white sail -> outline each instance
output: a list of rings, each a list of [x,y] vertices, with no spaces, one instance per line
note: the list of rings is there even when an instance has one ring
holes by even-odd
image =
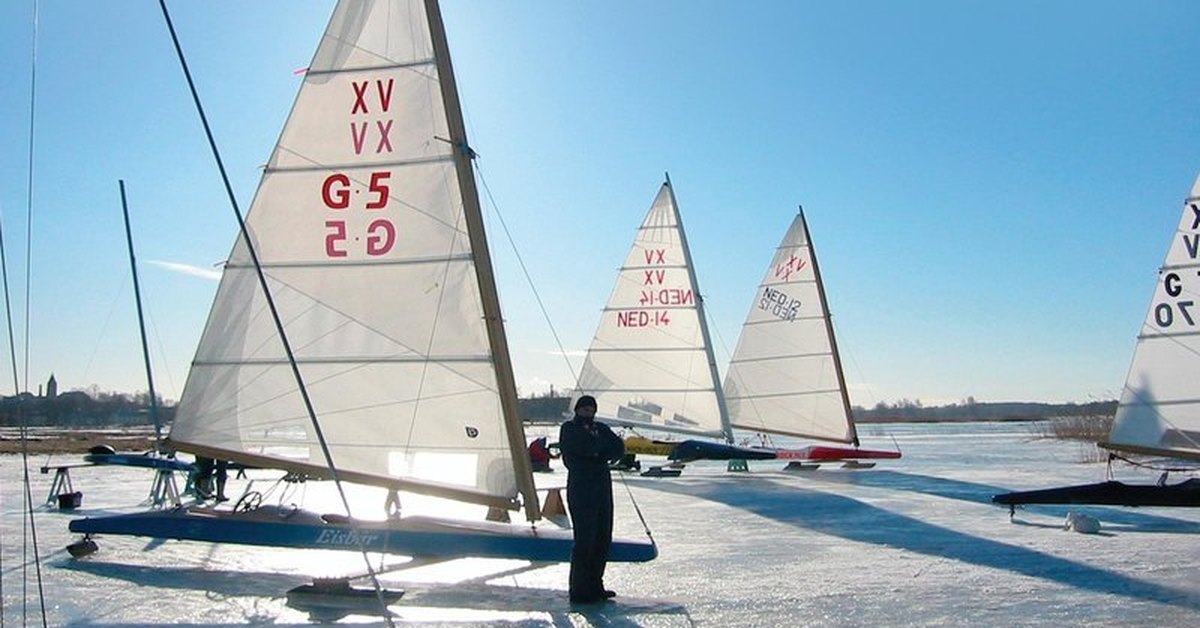
[[[511,508],[520,489],[529,500],[532,488],[518,417],[506,417],[505,407],[516,409],[509,368],[501,330],[488,330],[487,297],[495,298],[469,159],[460,153],[467,151],[448,58],[444,58],[440,16],[433,1],[339,1],[262,178],[246,222],[336,466],[341,478]],[[239,237],[229,258],[173,423],[170,439],[179,450],[319,474],[327,467],[243,240]],[[499,328],[498,310],[489,316]],[[480,230],[469,235],[471,220]]]
[[[662,186],[647,215],[622,266],[585,361],[575,399],[584,393],[597,397],[598,415],[619,424],[648,427],[687,434],[725,438],[727,434],[702,308],[679,215],[669,182]]]
[[[725,397],[733,426],[755,431],[850,443],[857,440],[838,360],[835,343],[814,254],[804,219],[801,213],[793,221],[775,254],[760,285],[743,328],[725,380]]]
[[[1200,394],[1196,376],[1200,355],[1200,177],[1185,202],[1180,222],[1160,271],[1154,295],[1139,337],[1108,442],[1102,444],[1112,449],[1185,458],[1200,459]]]

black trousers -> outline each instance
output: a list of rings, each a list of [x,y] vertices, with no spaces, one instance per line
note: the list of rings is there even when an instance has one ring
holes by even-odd
[[[613,507],[611,489],[599,491],[594,487],[568,487],[568,506],[573,525],[574,540],[569,581],[570,597],[574,600],[595,600],[603,597],[603,578],[612,538]]]

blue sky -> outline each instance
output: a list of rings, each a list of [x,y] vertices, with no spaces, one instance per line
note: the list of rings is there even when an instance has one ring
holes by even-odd
[[[503,214],[569,353],[586,350],[619,266],[663,176],[671,172],[723,363],[733,346],[755,288],[798,203],[804,204],[818,252],[854,402],[866,406],[903,397],[937,404],[960,399],[1078,401],[1117,395],[1169,240],[1200,164],[1200,41],[1186,29],[1200,20],[1195,2],[688,2],[520,3],[446,0],[443,10],[472,145],[496,206],[484,199],[518,383],[525,392],[572,381],[495,217]],[[63,389],[145,390],[121,221],[117,178],[128,185],[159,390],[177,400],[217,283],[186,269],[213,269],[228,253],[237,230],[155,2],[39,1],[29,377],[36,385],[54,371]],[[300,83],[294,71],[307,65],[330,12],[332,1],[171,2],[174,18],[238,195],[245,208]],[[33,1],[0,2],[0,52],[9,72],[0,92],[0,206],[18,317],[18,356],[22,355]],[[6,358],[0,370],[6,395],[12,381]]]

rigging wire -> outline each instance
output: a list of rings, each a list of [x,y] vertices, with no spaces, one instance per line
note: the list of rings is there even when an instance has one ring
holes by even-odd
[[[524,275],[536,299],[543,316],[567,365],[576,387],[579,385],[579,379],[567,355],[566,351],[541,297],[534,283],[522,256],[486,181],[478,157],[476,157],[476,169],[490,204],[497,216],[507,239],[518,261]],[[650,540],[652,545],[656,545],[653,535],[636,499],[633,494],[623,473],[618,472],[622,485],[625,489],[647,536]]]
[[[22,598],[23,624],[28,620],[28,596],[28,559],[26,539],[31,539],[42,625],[47,626],[46,611],[33,501],[30,486],[28,452],[28,419],[20,398],[21,388],[17,373],[16,354],[7,268],[7,256],[3,245],[2,228],[0,228],[0,273],[3,278],[8,331],[14,387],[14,393],[19,396],[16,408],[19,419],[23,476],[24,509],[28,518],[28,535],[23,525]],[[26,240],[24,350],[24,381],[28,384],[30,317],[33,185],[34,181],[36,78],[39,1],[34,0],[32,25],[28,162],[26,205]]]
[[[572,379],[578,388],[579,379],[545,305],[511,233],[500,209],[495,200],[484,176],[481,160],[476,154],[475,163],[479,178],[489,201],[489,205],[493,208],[508,241],[515,255],[526,280],[529,285],[537,303],[571,375]]]
[[[304,405],[331,476],[347,514],[351,514],[350,504],[323,430],[317,418],[316,413],[281,318],[259,259],[257,250],[248,229],[201,102],[165,1],[159,0],[159,4],[209,145],[220,174],[227,196],[239,226],[239,232],[251,259],[266,303],[270,312]],[[361,552],[383,616],[388,626],[394,626],[377,575],[366,550],[362,534],[354,534]],[[351,516],[351,526],[355,525]]]

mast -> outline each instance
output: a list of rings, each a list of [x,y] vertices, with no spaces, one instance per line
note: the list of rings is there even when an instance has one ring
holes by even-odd
[[[519,490],[523,498],[527,518],[531,523],[541,518],[520,416],[515,383],[482,216],[472,165],[474,154],[468,143],[442,19],[436,0],[425,0],[425,4],[450,137],[470,246],[473,254],[476,274],[497,383],[497,387]]]
[[[854,422],[841,362],[832,325],[832,316],[826,298],[820,274],[816,251],[809,233],[802,206],[799,206],[799,216],[813,266],[813,272],[819,298],[824,314],[824,320],[830,344],[839,389],[852,439],[852,444],[857,448],[860,444],[855,424]]]
[[[695,299],[700,328],[720,417],[722,430],[728,443],[734,442],[731,424],[723,389],[720,383],[718,371],[706,319],[702,296],[699,288],[695,270],[692,261],[684,227],[668,173],[664,173],[665,182],[670,195],[672,208],[680,237],[685,264],[689,270],[688,274]]]
[[[124,181],[119,179],[119,184],[126,237],[133,283],[142,349],[150,396],[149,409],[155,430],[156,451],[162,453],[162,429],[157,410],[157,400],[145,327],[142,303],[134,249]]]

